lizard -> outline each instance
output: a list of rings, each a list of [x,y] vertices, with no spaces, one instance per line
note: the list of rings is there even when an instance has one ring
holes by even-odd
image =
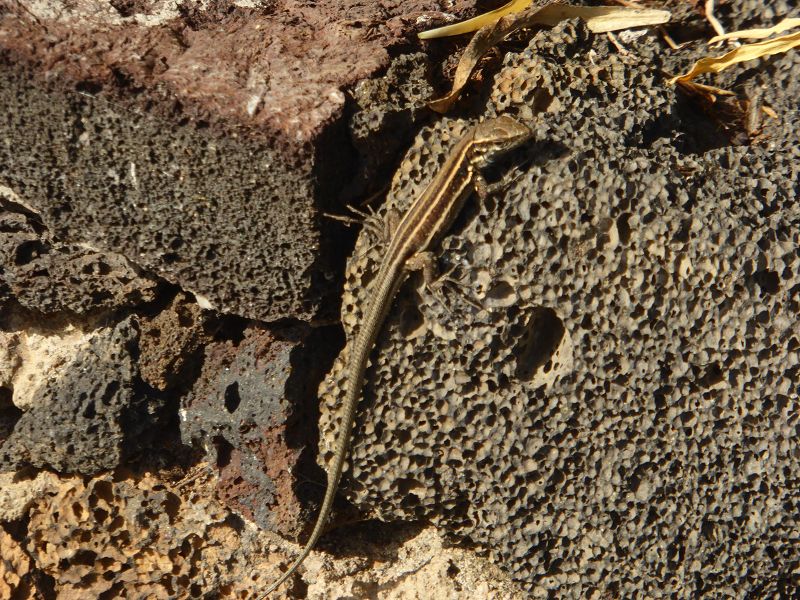
[[[288,568],[260,597],[265,598],[292,575],[310,553],[322,534],[331,511],[349,449],[356,410],[361,394],[365,373],[371,352],[398,290],[411,272],[421,270],[428,284],[432,278],[435,258],[431,249],[449,229],[473,188],[482,199],[489,191],[481,172],[482,167],[500,154],[520,145],[534,135],[530,128],[509,116],[502,115],[476,124],[457,142],[439,170],[424,189],[414,200],[389,234],[388,243],[371,286],[358,330],[355,335],[347,360],[341,425],[336,437],[333,456],[327,472],[327,486],[314,528],[301,552]],[[395,219],[386,219],[390,227]]]

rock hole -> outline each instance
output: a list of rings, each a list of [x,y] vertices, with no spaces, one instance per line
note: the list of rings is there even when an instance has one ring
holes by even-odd
[[[89,419],[93,419],[96,415],[95,402],[92,400],[88,402],[83,412],[83,417]]]
[[[107,385],[101,398],[102,404],[106,406],[110,405],[112,398],[116,395],[120,388],[120,383],[117,381],[112,381]]]
[[[624,213],[618,217],[616,222],[619,239],[622,244],[628,244],[630,240],[631,236],[631,228],[629,222],[630,215],[628,213]]]
[[[99,524],[102,524],[109,516],[109,512],[101,508],[95,508],[93,511],[94,520]]]
[[[95,96],[100,93],[103,89],[103,85],[101,83],[92,81],[80,81],[75,86],[75,90],[79,93],[90,96]]]
[[[120,515],[118,515],[113,518],[112,522],[108,525],[107,529],[110,533],[116,531],[125,525],[125,519]]]
[[[109,481],[97,480],[92,490],[92,494],[94,502],[90,502],[92,506],[97,506],[97,499],[104,500],[108,505],[113,504],[114,500],[114,495],[112,483]]]
[[[424,317],[416,304],[408,302],[403,308],[399,320],[399,326],[401,334],[406,338],[412,338],[417,336],[424,326]]]
[[[224,394],[224,406],[229,413],[235,413],[241,402],[241,398],[239,392],[238,382],[234,382],[226,387]]]
[[[167,492],[164,504],[164,510],[168,517],[170,524],[174,524],[178,515],[181,503],[180,499],[175,493]]]
[[[38,240],[30,240],[22,243],[16,248],[14,259],[14,263],[17,265],[25,265],[31,262],[40,256],[47,253],[46,247]]]
[[[72,565],[83,565],[92,567],[94,566],[97,555],[95,552],[88,550],[82,549],[75,552],[75,553],[70,561]]]
[[[447,561],[449,562],[446,572],[447,576],[451,578],[455,578],[460,572],[460,570],[456,564],[451,561]]]
[[[554,310],[547,308],[539,308],[532,315],[526,326],[526,331],[514,350],[516,357],[516,365],[515,374],[518,379],[530,382],[539,371],[550,372],[553,368],[553,357],[565,333],[565,329],[563,323]]]
[[[774,295],[780,290],[780,279],[778,273],[775,271],[765,271],[756,272],[753,276],[754,280],[759,287],[762,295]]]
[[[700,385],[707,388],[711,387],[723,381],[724,377],[722,369],[718,363],[715,363],[708,366],[705,372],[699,380]]]
[[[233,451],[233,447],[226,439],[221,436],[216,436],[213,440],[214,445],[216,446],[217,454],[217,468],[222,469],[229,465],[231,461]]]
[[[22,416],[23,412],[12,403],[13,393],[10,388],[0,386],[0,442],[4,441],[13,431],[17,423]]]
[[[182,327],[188,328],[194,325],[194,320],[191,314],[186,309],[178,311],[178,324]]]
[[[554,96],[542,88],[538,88],[534,94],[533,103],[534,111],[538,113],[548,111],[555,100]],[[558,108],[558,104],[554,108],[553,113]]]

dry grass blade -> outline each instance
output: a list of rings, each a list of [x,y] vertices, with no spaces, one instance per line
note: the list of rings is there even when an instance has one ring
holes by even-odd
[[[528,13],[521,13],[521,15],[511,15],[502,17],[497,21],[483,27],[473,36],[460,59],[457,66],[451,91],[443,97],[429,102],[429,107],[436,112],[445,113],[457,99],[481,57],[500,41],[515,30],[521,27],[519,17]]]
[[[583,18],[594,33],[602,33],[636,27],[662,24],[667,22],[670,17],[669,11],[640,8],[618,7],[595,7],[575,6],[554,2],[542,7],[535,8],[531,11],[539,15],[539,19],[529,23],[530,26],[535,24],[553,26],[563,20],[573,18]],[[533,0],[514,0],[495,10],[462,22],[419,33],[419,39],[431,39],[456,35],[472,32],[494,24],[507,15],[525,11]]]
[[[737,63],[748,61],[763,57],[786,52],[800,45],[800,31],[792,34],[741,46],[721,56],[703,58],[697,61],[687,73],[674,77],[668,82],[672,85],[684,81],[689,81],[702,74],[709,73],[718,73]]]
[[[469,43],[457,66],[452,89],[447,95],[429,103],[430,108],[441,113],[446,112],[456,100],[482,56],[508,35],[520,29],[536,26],[554,26],[565,19],[578,18],[585,20],[590,30],[596,33],[603,33],[615,30],[666,23],[671,16],[668,11],[614,7],[583,7],[552,3],[542,7],[531,8],[518,13],[506,14],[498,19],[480,28]],[[431,34],[442,30],[434,30],[425,33]],[[497,11],[505,10],[509,4]]]
[[[725,33],[724,29],[714,14],[714,0],[706,0],[704,8],[707,21],[710,23],[712,27],[719,36],[724,35]]]
[[[800,18],[787,18],[770,28],[758,28],[731,32],[723,35],[719,35],[709,40],[708,43],[711,44],[727,40],[748,39],[763,39],[783,32],[796,27],[800,27]]]
[[[669,21],[672,13],[663,10],[600,6],[596,7],[586,6],[575,6],[557,3],[553,3],[543,8],[540,12],[538,23],[543,25],[556,26],[560,21],[576,18],[582,18],[586,23],[588,28],[594,33],[603,33],[639,27],[660,25]]]

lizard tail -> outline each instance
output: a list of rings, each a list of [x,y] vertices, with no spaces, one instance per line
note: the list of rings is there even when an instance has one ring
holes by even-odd
[[[309,554],[321,536],[331,511],[349,449],[354,420],[370,350],[374,343],[391,301],[404,278],[400,266],[393,264],[382,266],[377,277],[378,285],[361,327],[355,339],[348,363],[349,371],[346,382],[346,395],[344,400],[340,428],[335,446],[332,462],[329,466],[326,491],[315,526],[305,546],[299,555],[277,581],[273,583],[258,600],[262,600],[288,579],[302,563]]]
[[[316,522],[313,530],[303,549],[297,558],[293,561],[289,567],[259,598],[262,600],[268,596],[282,584],[292,575],[308,556],[318,541],[323,532],[325,524],[332,508],[338,483],[338,476],[336,481],[332,486],[329,480],[324,499]],[[341,476],[341,467],[338,468],[339,474]]]
[[[343,469],[353,423],[353,418],[346,418],[343,423],[344,430],[340,432],[334,458],[328,476],[328,480],[325,495],[313,530],[302,551],[285,572],[258,598],[263,600],[274,591],[292,575],[308,556],[322,535],[328,518],[332,510],[334,501]]]

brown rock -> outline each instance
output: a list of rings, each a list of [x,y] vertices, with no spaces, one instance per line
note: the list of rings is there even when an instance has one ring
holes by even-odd
[[[33,588],[30,584],[28,575],[31,569],[30,559],[21,546],[6,532],[0,529],[0,598],[13,598],[21,600],[26,600],[35,598]]]
[[[154,388],[163,391],[176,385],[182,378],[187,368],[194,364],[196,356],[204,343],[210,341],[203,328],[205,319],[199,306],[182,294],[173,299],[167,308],[150,320],[144,319],[140,320],[139,365],[142,379]]]
[[[59,239],[86,242],[96,249],[118,251],[137,264],[197,294],[206,307],[267,320],[291,317],[312,319],[332,290],[338,245],[323,230],[319,215],[353,174],[357,158],[344,129],[345,89],[389,65],[389,47],[410,39],[417,17],[436,12],[445,4],[439,0],[385,1],[345,0],[317,3],[282,0],[247,9],[221,0],[201,10],[186,2],[176,10],[142,3],[106,3],[83,0],[57,12],[15,1],[0,13],[0,101],[9,117],[3,133],[8,142],[0,148],[0,167],[14,190],[28,199]]]
[[[297,344],[277,339],[268,331],[257,329],[246,330],[241,342],[218,342],[207,345],[202,372],[182,409],[182,435],[186,443],[195,443],[216,451],[216,464],[220,471],[218,494],[234,510],[263,527],[296,533],[302,524],[299,504],[294,492],[295,477],[294,473],[300,450],[290,447],[286,435],[286,425],[291,415],[287,394],[291,355]]]

